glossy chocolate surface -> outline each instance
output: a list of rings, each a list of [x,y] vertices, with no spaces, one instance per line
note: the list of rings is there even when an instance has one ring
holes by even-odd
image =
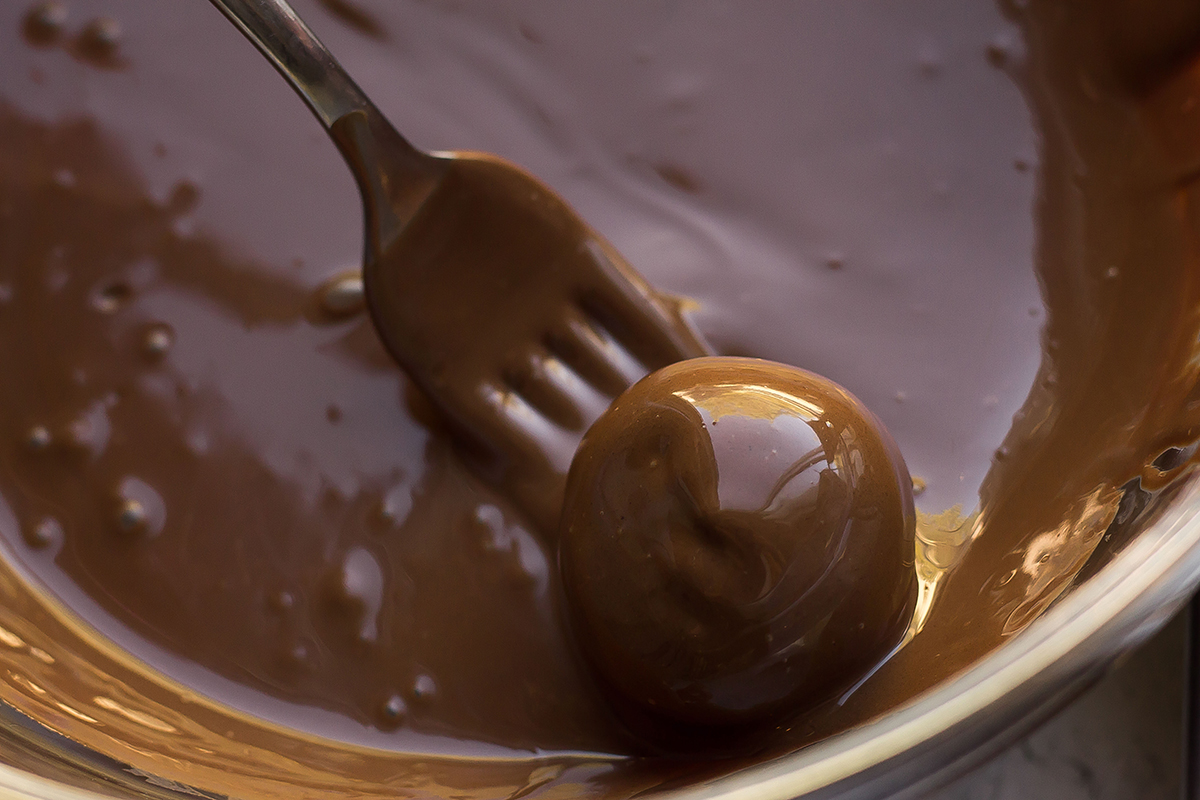
[[[585,436],[569,473],[559,544],[559,563],[576,638],[603,679],[624,699],[681,723],[706,727],[759,723],[812,706],[852,687],[896,648],[909,627],[917,590],[911,481],[897,447],[875,417],[842,388],[811,373],[754,359],[710,358],[687,361],[657,371],[621,395]]]
[[[778,755],[884,714],[1002,645],[1153,513],[1158,491],[1191,474],[1187,448],[1195,440],[1200,290],[1200,10],[1190,1],[1058,0],[1054,2],[791,3],[749,12],[740,6],[398,3],[296,4],[384,111],[419,147],[492,151],[523,165],[563,196],[657,288],[684,298],[687,317],[720,352],[790,363],[837,380],[877,414],[896,439],[916,482],[919,633],[846,698],[783,722],[752,756],[692,763],[629,758],[638,744],[577,658],[561,623],[554,556],[514,505],[473,477],[353,302],[317,314],[329,285],[362,259],[361,204],[342,158],[276,74],[208,4],[78,0],[31,26],[22,3],[0,6],[0,361],[5,376],[0,427],[2,698],[70,738],[150,773],[233,796],[264,796],[300,784],[326,796],[632,794],[671,780],[682,784]]]

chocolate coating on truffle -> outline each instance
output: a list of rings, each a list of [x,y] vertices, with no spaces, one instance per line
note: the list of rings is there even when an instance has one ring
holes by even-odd
[[[586,434],[569,474],[559,555],[572,625],[582,650],[608,687],[644,710],[684,724],[718,726],[754,723],[816,704],[855,683],[897,646],[909,625],[917,590],[913,561],[915,519],[909,474],[895,444],[875,416],[837,384],[801,370],[756,359],[702,358],[676,364],[650,375],[623,394]]]

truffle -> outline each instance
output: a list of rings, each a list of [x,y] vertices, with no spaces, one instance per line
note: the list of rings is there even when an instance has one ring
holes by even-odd
[[[816,705],[857,683],[900,644],[910,624],[917,588],[914,561],[915,516],[909,475],[897,447],[878,419],[842,387],[809,372],[769,362],[742,358],[701,358],[675,364],[650,375],[623,393],[587,433],[570,468],[560,534],[559,557],[571,626],[579,646],[607,688],[642,711],[683,725],[720,727],[760,723]]]

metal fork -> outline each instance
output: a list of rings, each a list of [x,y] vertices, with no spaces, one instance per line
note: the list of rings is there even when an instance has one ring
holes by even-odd
[[[489,154],[462,152],[429,154],[414,148],[394,129],[284,0],[211,0],[265,55],[314,111],[350,165],[363,196],[365,224],[363,280],[373,322],[386,348],[440,410],[469,462],[482,476],[514,499],[542,532],[551,536],[557,527],[566,473],[581,435],[615,395],[649,371],[678,360],[708,354],[708,348],[680,315],[555,193],[518,167]]]

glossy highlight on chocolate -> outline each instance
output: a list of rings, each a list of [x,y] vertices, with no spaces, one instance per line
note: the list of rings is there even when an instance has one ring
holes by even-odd
[[[479,5],[361,2],[368,28],[313,2],[297,5],[391,119],[423,147],[489,150],[523,165],[568,200],[656,288],[671,295],[718,352],[798,365],[843,384],[885,422],[916,480],[914,636],[851,692],[782,720],[752,750],[689,759],[634,758],[646,748],[588,670],[564,626],[556,557],[520,509],[465,468],[448,432],[390,358],[355,301],[321,313],[328,287],[361,263],[361,207],[342,160],[275,74],[208,5],[78,0],[47,8],[10,4],[0,18],[0,363],[6,376],[0,418],[0,617],[5,703],[74,741],[135,769],[212,792],[252,798],[302,787],[328,796],[630,794],[693,783],[780,756],[888,713],[1000,647],[1140,530],[1193,470],[1200,254],[1198,7],[1189,0],[1019,3],[791,4],[752,15],[736,8],[645,3],[630,22],[602,5],[559,12],[521,2]],[[75,45],[86,34],[109,42],[107,58],[86,57]],[[37,750],[3,749],[0,759],[35,766]]]
[[[897,446],[875,417],[847,391],[812,373],[753,359],[709,358],[689,360],[657,371],[620,396],[588,432],[572,464],[560,530],[559,562],[575,635],[601,677],[623,700],[687,726],[714,727],[760,723],[796,713],[850,689],[897,649],[910,626],[917,588],[911,480]]]

